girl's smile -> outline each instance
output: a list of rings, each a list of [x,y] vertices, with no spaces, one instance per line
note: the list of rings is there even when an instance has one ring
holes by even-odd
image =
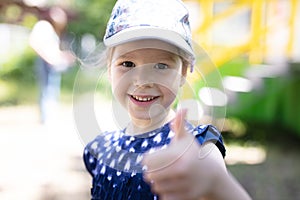
[[[144,96],[134,95],[130,95],[130,97],[133,103],[137,104],[139,106],[148,106],[152,104],[158,97],[159,99],[159,96],[150,96],[142,95]]]

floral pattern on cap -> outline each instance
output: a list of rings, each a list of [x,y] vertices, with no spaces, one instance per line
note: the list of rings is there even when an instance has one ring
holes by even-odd
[[[106,33],[104,37],[104,41],[109,38],[122,31],[132,27],[140,27],[144,26],[153,27],[173,31],[179,34],[187,43],[191,48],[191,33],[189,21],[189,16],[188,11],[184,5],[180,0],[118,0],[112,12],[112,14],[107,26]]]

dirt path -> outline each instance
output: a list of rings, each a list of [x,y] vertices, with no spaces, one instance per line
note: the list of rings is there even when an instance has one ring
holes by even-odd
[[[1,160],[0,169],[0,199],[7,200],[17,200],[22,199],[26,200],[67,199],[88,199],[90,178],[85,172],[81,157],[83,149],[83,145],[76,132],[72,117],[72,108],[69,106],[63,106],[59,109],[58,118],[51,126],[47,126],[39,124],[39,117],[37,107],[33,106],[24,106],[22,107],[12,107],[0,108],[0,156]]]

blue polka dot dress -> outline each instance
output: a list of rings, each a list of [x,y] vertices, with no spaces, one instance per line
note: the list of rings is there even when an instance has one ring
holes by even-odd
[[[129,136],[125,134],[125,130],[122,130],[104,133],[98,136],[85,147],[83,157],[86,168],[93,178],[91,193],[91,199],[94,200],[144,200],[155,200],[160,198],[151,192],[150,186],[143,180],[143,175],[144,167],[141,163],[143,158],[144,153],[158,149],[166,148],[170,142],[175,133],[170,130],[170,124],[168,123],[162,127],[150,132],[145,133],[137,136]],[[225,156],[225,149],[223,143],[221,134],[217,131],[215,127],[208,125],[194,127],[187,122],[186,129],[196,137],[200,144],[202,144],[207,141],[213,141],[219,149],[223,156]]]

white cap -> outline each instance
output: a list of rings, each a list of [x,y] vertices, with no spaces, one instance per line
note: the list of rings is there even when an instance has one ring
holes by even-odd
[[[128,42],[145,39],[155,39],[164,41],[178,47],[181,56],[185,58],[190,64],[192,68],[195,61],[195,57],[191,42],[191,31],[189,23],[189,14],[187,9],[184,5],[182,1],[178,0],[118,0],[114,7],[109,21],[107,25],[106,33],[104,37],[104,44],[108,47],[113,47]]]

